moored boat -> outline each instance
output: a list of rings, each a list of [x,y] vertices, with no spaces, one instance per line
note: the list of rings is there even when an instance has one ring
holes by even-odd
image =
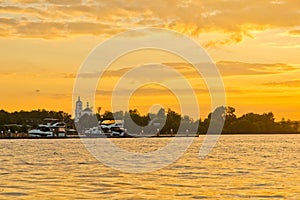
[[[31,137],[53,137],[53,132],[49,126],[45,125],[39,125],[38,128],[30,130],[29,132],[28,130],[28,136]]]

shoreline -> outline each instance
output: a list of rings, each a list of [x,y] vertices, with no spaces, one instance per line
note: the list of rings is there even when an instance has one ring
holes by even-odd
[[[196,137],[210,135],[217,135],[215,134],[199,134],[199,135],[192,136],[194,135],[187,136],[189,135],[166,135],[152,136],[140,135],[119,137],[118,136],[114,137],[96,136],[84,137],[86,136],[77,136],[57,137],[30,137],[24,136],[16,137],[12,137],[6,136],[8,137],[0,137],[0,141],[2,138],[3,140],[20,139],[76,139],[95,138],[121,138],[119,139],[126,138],[161,138],[180,137]],[[231,136],[240,135],[238,136],[245,135],[251,135],[255,136],[260,135],[300,135],[300,133],[223,133],[218,136],[227,135]]]

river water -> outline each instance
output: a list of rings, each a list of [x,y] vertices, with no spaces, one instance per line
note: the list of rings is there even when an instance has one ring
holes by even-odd
[[[93,157],[86,149],[79,139],[38,139],[0,140],[0,199],[141,199],[296,199],[300,199],[300,135],[227,135],[222,137],[207,158],[199,159],[199,151],[203,138],[196,138],[191,146],[180,159],[166,167],[153,172],[137,174],[124,173],[106,166]],[[156,150],[169,142],[171,138],[150,138],[142,139],[124,138],[122,139],[110,139],[116,144],[127,150],[135,152],[142,152]]]

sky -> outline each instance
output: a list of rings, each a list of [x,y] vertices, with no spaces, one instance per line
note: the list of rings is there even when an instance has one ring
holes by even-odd
[[[76,76],[83,62],[96,46],[110,38],[125,31],[138,28],[162,28],[179,32],[192,39],[204,48],[218,68],[224,83],[227,105],[236,108],[238,116],[248,112],[262,113],[273,112],[278,121],[283,117],[295,120],[300,119],[300,2],[293,0],[186,0],[123,1],[119,0],[0,0],[0,59],[1,63],[0,72],[0,108],[9,111],[28,110],[42,108],[54,110],[63,110],[73,114],[73,90]],[[104,74],[98,86],[94,108],[101,107],[103,111],[110,109],[111,95],[112,88],[124,74],[135,67],[152,62],[160,63],[174,68],[184,76],[192,86],[196,94],[200,107],[201,117],[205,117],[211,110],[210,96],[204,81],[185,61],[178,57],[164,52],[145,50],[125,55],[116,60]],[[178,98],[167,88],[155,85],[145,85],[136,90],[130,98],[130,107],[136,107],[142,112],[147,112],[152,105],[159,104],[179,111]],[[143,80],[146,75],[153,73],[160,74],[157,68],[135,74],[136,80]],[[187,91],[179,87],[178,89],[184,95]],[[84,103],[94,101],[83,97]],[[139,37],[133,34],[129,37]],[[160,75],[163,80],[166,76]],[[173,81],[177,79],[168,77]]]

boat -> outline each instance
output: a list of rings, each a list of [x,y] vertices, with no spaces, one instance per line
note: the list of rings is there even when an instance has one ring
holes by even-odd
[[[53,119],[47,118],[45,119],[44,120],[44,124],[40,125],[38,125],[38,127],[39,128],[28,131],[28,136],[31,137],[66,137],[66,124],[63,122],[61,122],[57,119]]]
[[[65,137],[66,135],[66,124],[63,122],[57,122],[55,123],[50,125],[50,127],[52,130],[54,134],[54,136],[59,137]]]
[[[126,136],[126,132],[124,128],[124,120],[118,120],[110,119],[108,120],[103,120],[100,124],[101,129],[104,133],[106,136],[115,137],[122,137]]]
[[[28,136],[31,137],[53,137],[54,133],[53,135],[53,132],[49,126],[45,125],[39,125],[37,129],[35,129],[28,131]]]
[[[100,126],[96,126],[98,127],[87,128],[84,132],[85,135],[88,136],[105,136],[104,132],[102,131]]]

